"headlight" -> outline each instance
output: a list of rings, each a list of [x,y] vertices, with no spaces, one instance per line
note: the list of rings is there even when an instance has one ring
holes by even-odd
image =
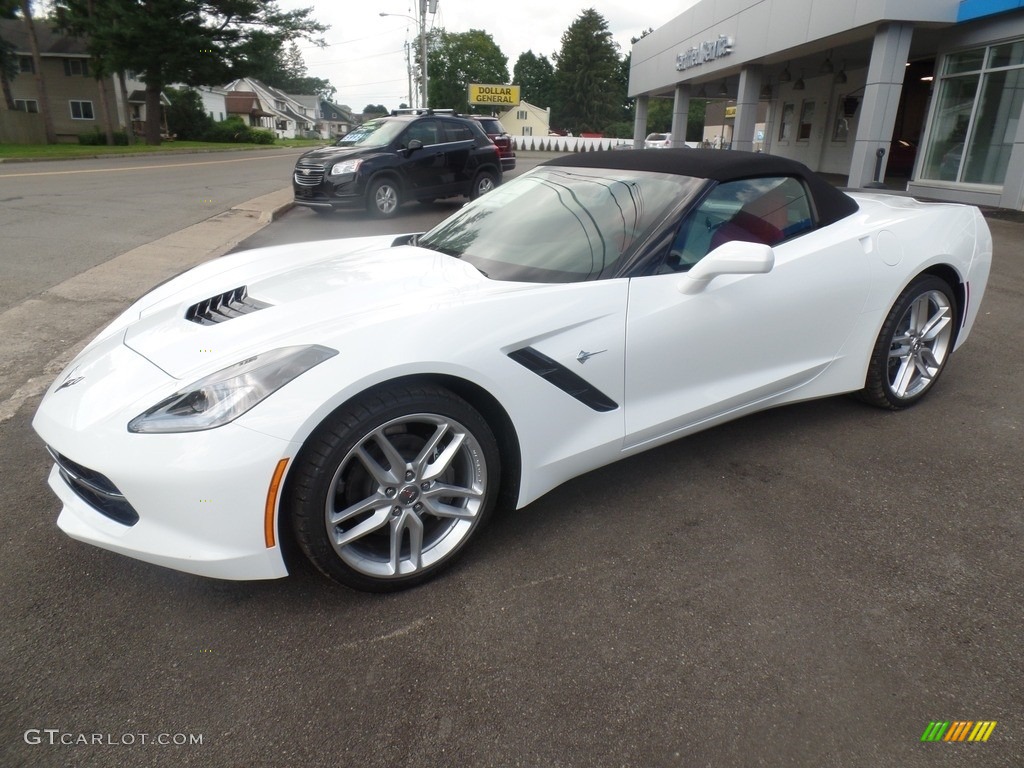
[[[333,166],[330,172],[330,176],[355,173],[362,163],[362,159],[350,159],[338,163]]]
[[[317,345],[279,348],[247,359],[201,379],[185,389],[180,390],[133,419],[128,424],[129,433],[176,433],[206,430],[221,426],[234,420],[295,378],[320,363],[336,355],[338,351]]]

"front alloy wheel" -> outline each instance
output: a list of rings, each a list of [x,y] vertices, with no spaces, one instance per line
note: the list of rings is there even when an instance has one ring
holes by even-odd
[[[369,190],[367,198],[367,208],[372,215],[381,218],[390,218],[396,214],[401,201],[399,189],[396,183],[389,179],[382,179],[373,183]]]
[[[297,466],[293,519],[298,541],[313,563],[329,577],[349,586],[370,591],[391,591],[412,586],[432,577],[449,565],[480,526],[493,506],[499,475],[498,448],[492,432],[479,414],[465,401],[443,388],[424,385],[382,390],[341,409],[307,445]]]
[[[911,283],[898,298],[886,320],[876,343],[862,397],[870,403],[889,409],[900,409],[913,404],[922,398],[936,382],[945,366],[954,344],[956,309],[953,293],[946,281],[930,276],[922,276]]]

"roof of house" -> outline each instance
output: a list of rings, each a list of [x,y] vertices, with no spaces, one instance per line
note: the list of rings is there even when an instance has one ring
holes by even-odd
[[[87,42],[85,38],[73,37],[64,33],[54,31],[48,23],[37,20],[34,24],[41,56],[88,57]],[[0,19],[0,37],[12,45],[17,55],[30,55],[31,49],[27,27],[21,19]]]
[[[267,112],[262,109],[257,95],[251,91],[228,91],[225,97],[225,109],[230,114],[247,114],[259,117],[272,117],[273,113]]]
[[[320,112],[325,119],[349,122],[356,122],[356,117],[350,108],[345,105],[339,105],[321,98]]]

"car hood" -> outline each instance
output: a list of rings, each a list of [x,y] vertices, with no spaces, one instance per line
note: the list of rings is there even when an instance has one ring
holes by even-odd
[[[379,153],[386,150],[386,147],[350,147],[326,146],[309,151],[300,156],[299,161],[325,163],[351,157],[365,156]]]
[[[388,236],[275,247],[227,257],[228,264],[209,263],[178,278],[142,299],[115,323],[111,330],[124,332],[123,343],[177,379],[194,379],[261,351],[296,344],[328,344],[350,331],[402,316],[437,315],[452,307],[498,294],[539,288],[536,284],[491,281],[467,262],[432,251],[400,243],[407,239]],[[204,309],[209,301],[233,294],[244,287],[247,302],[262,307],[254,310],[241,308],[242,314],[205,324],[187,318],[192,308]]]

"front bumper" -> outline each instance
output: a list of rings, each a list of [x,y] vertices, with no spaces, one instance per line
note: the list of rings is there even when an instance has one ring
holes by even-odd
[[[130,434],[125,426],[138,406],[130,404],[108,413],[94,407],[98,401],[109,402],[109,387],[115,383],[113,373],[104,378],[101,363],[87,351],[79,365],[87,371],[82,382],[66,390],[52,389],[43,399],[32,426],[60,461],[64,471],[55,464],[49,476],[49,484],[63,505],[57,525],[72,538],[150,563],[208,577],[238,580],[279,578],[288,575],[277,534],[277,504],[271,508],[268,536],[266,508],[269,488],[279,460],[294,458],[298,445],[248,429],[235,422],[208,431],[176,434]],[[106,357],[115,358],[121,387],[130,381],[143,391],[168,376],[144,359],[123,347]],[[123,507],[103,508],[103,495],[121,498]],[[138,515],[117,514],[125,507]]]

